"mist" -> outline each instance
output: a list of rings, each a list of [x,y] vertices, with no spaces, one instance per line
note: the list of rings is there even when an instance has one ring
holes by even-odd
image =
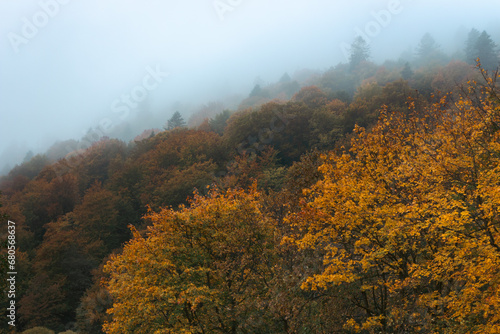
[[[203,1],[61,0],[18,1],[2,0],[0,6],[0,171],[4,173],[24,160],[28,151],[43,153],[56,141],[82,138],[90,128],[100,127],[102,135],[112,136],[117,127],[129,126],[133,136],[148,128],[162,128],[175,111],[179,111],[186,120],[204,104],[216,102],[223,108],[235,110],[248,95],[257,81],[266,84],[276,82],[286,72],[294,79],[304,69],[321,72],[340,63],[348,63],[346,49],[357,35],[363,36],[371,47],[371,62],[382,63],[388,59],[397,60],[405,53],[411,55],[423,35],[428,32],[450,57],[458,57],[470,29],[487,30],[497,44],[500,40],[500,3],[496,1],[444,1],[388,0],[382,1],[296,0],[207,0]]]

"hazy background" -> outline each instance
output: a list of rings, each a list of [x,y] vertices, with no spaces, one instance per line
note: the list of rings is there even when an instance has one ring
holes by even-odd
[[[17,53],[11,41],[15,33],[22,38],[26,21],[43,20],[42,6],[57,0],[0,0],[0,171],[4,171],[23,160],[28,150],[38,153],[43,152],[57,140],[78,139],[105,118],[114,126],[121,122],[111,105],[124,94],[129,94],[134,87],[141,84],[149,68],[158,68],[170,74],[155,89],[148,92],[147,99],[125,117],[124,122],[144,122],[144,126],[161,128],[176,109],[188,120],[189,112],[205,102],[220,100],[233,109],[240,99],[247,97],[257,79],[265,83],[276,82],[286,71],[291,75],[303,68],[325,70],[341,62],[347,62],[341,46],[349,45],[356,35],[356,29],[365,29],[374,19],[373,13],[386,9],[396,0],[328,0],[161,0],[61,0],[58,10],[36,34],[18,46]],[[496,42],[500,37],[500,4],[499,0],[481,1],[462,1],[400,0],[399,11],[370,41],[373,62],[381,62],[388,58],[397,60],[402,52],[415,47],[425,32],[430,32],[445,51],[452,52],[461,47],[469,30],[474,27],[481,31],[486,29]],[[233,9],[220,16],[213,4],[225,4]]]

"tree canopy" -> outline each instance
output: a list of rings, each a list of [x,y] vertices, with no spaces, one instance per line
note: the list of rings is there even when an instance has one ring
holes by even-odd
[[[349,301],[359,310],[344,322],[344,328],[357,332],[374,331],[386,333],[413,332],[496,333],[500,325],[498,297],[500,292],[498,282],[500,263],[500,234],[497,227],[500,199],[498,195],[500,116],[499,92],[495,77],[482,90],[476,86],[469,87],[471,94],[450,102],[446,97],[421,111],[410,104],[411,113],[394,113],[385,108],[379,123],[370,132],[358,127],[349,152],[340,154],[330,153],[324,157],[325,163],[319,168],[325,178],[309,189],[310,202],[305,204],[302,211],[288,216],[289,223],[307,232],[302,236],[289,238],[303,249],[325,248],[327,252],[323,259],[325,267],[322,273],[309,277],[302,285],[307,290],[328,290],[339,286],[351,291]]]
[[[500,184],[500,107],[498,75],[494,70],[495,58],[484,56],[496,52],[496,45],[486,32],[472,31],[466,44],[469,53],[457,52],[451,62],[430,35],[422,39],[419,58],[406,57],[377,64],[369,61],[369,50],[365,40],[355,40],[352,64],[341,63],[323,72],[310,70],[276,77],[276,83],[265,84],[261,79],[252,96],[225,108],[221,101],[200,106],[186,126],[179,111],[173,114],[164,132],[153,127],[129,142],[105,137],[84,144],[75,140],[56,143],[45,155],[34,155],[0,179],[0,217],[5,227],[5,213],[16,223],[16,298],[18,309],[18,331],[44,326],[58,332],[69,329],[81,333],[494,333],[500,332],[499,250]],[[6,249],[1,249],[0,265],[6,269]],[[5,310],[9,302],[4,293],[0,303]],[[475,67],[471,59],[477,55],[482,61]],[[0,324],[0,333],[10,329],[5,322]],[[0,233],[0,241],[6,246],[7,235]]]
[[[351,45],[350,51],[349,62],[351,70],[353,70],[361,63],[368,60],[370,56],[370,49],[368,44],[363,37],[359,36],[358,35]]]
[[[186,126],[186,123],[181,115],[179,111],[176,111],[168,121],[166,126],[165,129],[167,130],[171,130],[177,128],[181,128]]]

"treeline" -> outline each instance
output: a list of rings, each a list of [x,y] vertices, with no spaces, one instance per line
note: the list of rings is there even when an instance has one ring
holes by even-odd
[[[163,132],[152,131],[129,143],[104,137],[87,149],[72,152],[54,163],[46,156],[36,156],[1,179],[2,211],[17,223],[17,291],[19,330],[42,326],[61,331],[68,329],[83,333],[155,333],[312,333],[495,332],[499,325],[498,254],[498,156],[499,114],[498,77],[459,60],[441,64],[429,61],[418,67],[408,62],[386,62],[382,67],[355,56],[356,45],[368,58],[362,40],[353,42],[352,61],[309,79],[310,85],[302,87],[285,75],[274,87],[274,93],[264,96],[270,87],[256,87],[244,104],[250,107],[241,111],[225,111],[205,120],[198,128],[187,128],[177,116]]]
[[[480,58],[481,67],[489,71],[494,71],[499,65],[499,46],[485,30],[481,32],[476,29],[472,29],[466,34],[461,33],[463,42],[460,48],[450,53],[446,53],[430,33],[424,34],[414,49],[407,50],[401,54],[397,60],[387,60],[381,65],[377,65],[370,61],[371,57],[370,45],[361,37],[357,37],[350,46],[348,62],[339,64],[324,73],[307,70],[299,71],[294,74],[293,78],[286,74],[276,83],[265,86],[261,84],[256,84],[249,97],[241,103],[240,109],[260,105],[274,99],[287,100],[300,90],[300,86],[318,85],[330,98],[337,98],[349,103],[355,95],[359,86],[374,81],[383,86],[400,78],[410,81],[412,88],[418,89],[421,94],[428,96],[435,91],[448,92],[456,90],[457,86],[467,74],[463,72],[462,62],[475,66]],[[441,72],[441,76],[436,76],[436,72]]]

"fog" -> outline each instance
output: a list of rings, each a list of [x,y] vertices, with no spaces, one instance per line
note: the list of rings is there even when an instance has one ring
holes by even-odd
[[[423,33],[430,32],[445,52],[453,53],[460,49],[469,29],[487,30],[496,42],[500,41],[500,2],[496,0],[484,1],[376,0],[206,0],[202,1],[138,0],[0,0],[0,171],[4,172],[22,161],[28,151],[41,154],[57,140],[80,139],[90,127],[102,126],[104,135],[124,122],[140,127],[161,128],[177,109],[187,119],[196,108],[212,101],[219,101],[225,108],[236,109],[240,101],[247,97],[256,82],[271,83],[276,81],[286,72],[292,76],[301,69],[325,70],[347,60],[346,48],[358,34],[365,35],[371,47],[372,61],[380,63],[387,59],[398,59],[402,53],[416,47]]]

